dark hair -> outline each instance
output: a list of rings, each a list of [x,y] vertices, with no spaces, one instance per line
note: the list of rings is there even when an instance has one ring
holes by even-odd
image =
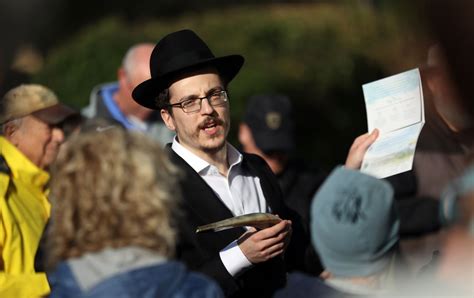
[[[158,109],[166,109],[170,114],[172,111],[172,109],[168,105],[170,101],[170,99],[169,88],[166,88],[159,93],[155,100],[155,105],[156,105]]]

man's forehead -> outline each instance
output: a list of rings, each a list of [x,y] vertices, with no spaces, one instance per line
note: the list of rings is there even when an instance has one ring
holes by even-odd
[[[49,124],[43,120],[39,118],[34,115],[31,114],[24,117],[24,122],[26,122],[30,125],[34,125],[35,127],[44,126],[49,126]]]
[[[206,92],[211,89],[217,87],[222,87],[223,85],[222,81],[219,75],[216,70],[206,69],[209,71],[196,71],[188,73],[186,76],[183,76],[176,80],[170,85],[169,90],[170,94],[170,98],[178,97],[179,98],[186,96],[195,95],[199,95]]]

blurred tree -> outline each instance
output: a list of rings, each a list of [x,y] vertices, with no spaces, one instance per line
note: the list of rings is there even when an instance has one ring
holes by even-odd
[[[158,41],[165,33],[184,28],[191,28],[204,38],[217,55],[239,53],[245,56],[246,62],[240,74],[230,86],[233,128],[230,139],[236,144],[235,131],[247,98],[254,93],[275,92],[286,93],[294,100],[296,113],[298,153],[327,167],[343,162],[348,149],[354,137],[366,131],[366,117],[361,85],[384,76],[418,66],[419,56],[415,41],[420,38],[406,31],[399,30],[393,18],[380,18],[373,10],[358,6],[321,4],[279,5],[244,6],[229,9],[195,10],[172,18],[130,22],[121,18],[107,18],[82,30],[51,51],[47,57],[45,67],[34,79],[55,89],[62,99],[79,108],[87,103],[90,89],[98,83],[115,79],[116,70],[126,48],[136,41]]]

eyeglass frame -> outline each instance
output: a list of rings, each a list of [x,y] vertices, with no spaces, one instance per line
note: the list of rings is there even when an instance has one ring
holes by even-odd
[[[186,99],[174,104],[168,104],[164,107],[168,108],[177,107],[181,108],[186,114],[193,113],[200,111],[202,108],[202,100],[207,99],[210,106],[214,107],[222,105],[228,102],[229,100],[228,95],[226,90],[221,90],[219,91],[215,91],[208,95],[191,99]],[[198,109],[191,111],[186,111],[184,107],[183,108],[183,103],[190,101],[196,101],[199,100],[199,109]],[[213,105],[210,100],[210,97],[215,95],[219,93],[223,94],[225,99],[223,102],[216,105]]]

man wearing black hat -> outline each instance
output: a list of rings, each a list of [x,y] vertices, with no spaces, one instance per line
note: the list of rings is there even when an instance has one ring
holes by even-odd
[[[166,126],[177,134],[169,149],[171,160],[182,169],[185,175],[181,183],[183,198],[181,206],[184,216],[180,223],[177,250],[177,257],[192,269],[200,271],[212,277],[220,284],[227,296],[270,297],[277,288],[284,286],[286,278],[283,257],[292,232],[292,222],[288,220],[290,211],[284,206],[278,184],[272,172],[260,157],[248,154],[242,154],[226,141],[230,125],[229,99],[226,87],[239,71],[245,59],[239,55],[216,57],[202,40],[191,30],[182,30],[168,35],[159,41],[152,53],[150,62],[151,78],[136,87],[131,95],[140,104],[149,108],[159,110]],[[215,233],[195,234],[196,227],[223,219],[256,212],[270,212],[279,215],[283,220],[274,226],[261,230],[237,228]],[[294,223],[293,238],[302,239],[298,235],[301,230]],[[298,254],[289,246],[290,258]]]

